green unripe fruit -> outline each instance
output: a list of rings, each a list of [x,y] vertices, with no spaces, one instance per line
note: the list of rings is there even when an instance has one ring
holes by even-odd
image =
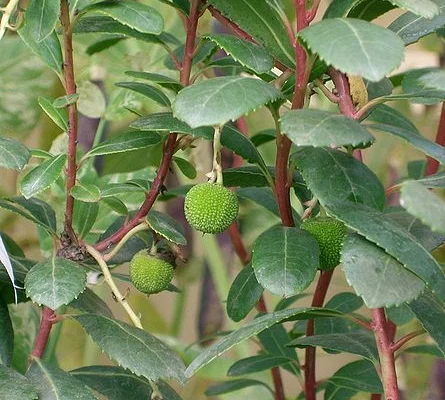
[[[174,269],[172,265],[167,262],[152,255],[148,255],[146,251],[144,250],[134,255],[130,264],[130,277],[133,284],[139,291],[148,294],[155,294],[167,289],[174,275]]]
[[[239,206],[237,197],[232,191],[217,183],[206,183],[199,184],[190,189],[185,198],[184,208],[185,212],[185,216],[190,225],[199,231],[206,233],[218,233],[222,232],[229,227],[236,218],[238,214]]]
[[[343,239],[346,233],[346,228],[343,223],[330,217],[317,217],[315,218],[307,219],[301,224],[301,228],[304,229],[313,235],[317,240],[320,250],[320,270],[329,271],[335,268],[340,262],[340,255]]]

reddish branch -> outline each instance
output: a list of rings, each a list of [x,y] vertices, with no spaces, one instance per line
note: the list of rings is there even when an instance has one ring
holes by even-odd
[[[41,358],[45,350],[52,326],[55,321],[55,312],[47,307],[43,307],[41,321],[39,329],[34,346],[34,348],[31,354],[36,357]]]
[[[409,341],[416,337],[421,335],[425,333],[425,331],[423,330],[419,330],[412,332],[403,337],[396,342],[392,344],[391,348],[393,352],[397,351],[399,349],[405,344]]]
[[[441,146],[445,146],[445,102],[442,103],[441,114],[438,128],[435,142]],[[428,156],[427,160],[427,164],[425,172],[425,176],[434,174],[438,171],[439,165],[438,161]]]
[[[71,188],[75,185],[77,168],[76,160],[77,138],[77,112],[76,103],[73,103],[68,106],[68,136],[69,140],[68,145],[68,155],[66,175],[66,193],[67,197],[66,202],[65,215],[64,232],[69,236],[72,241],[77,241],[72,226],[74,203],[74,199],[71,194]],[[61,6],[60,19],[63,30],[64,54],[64,61],[63,70],[65,82],[65,91],[67,95],[76,94],[76,87],[74,73],[73,48],[72,41],[72,30],[70,24],[70,17],[68,0],[61,0]]]
[[[164,146],[163,157],[156,176],[143,204],[135,215],[122,226],[119,230],[109,237],[97,243],[94,247],[99,251],[103,251],[117,243],[134,227],[139,224],[140,220],[145,217],[153,205],[162,188],[170,167],[171,162],[175,149],[177,134],[172,132]],[[192,0],[190,14],[187,20],[187,34],[183,61],[181,65],[180,76],[180,81],[183,86],[189,85],[193,56],[195,49],[195,43],[199,13],[200,0]]]
[[[381,377],[384,389],[385,399],[388,400],[399,400],[399,395],[395,365],[394,353],[392,347],[392,341],[390,337],[391,332],[388,332],[388,327],[384,309],[382,307],[377,309],[372,309],[371,311],[375,336],[380,360]]]
[[[315,375],[316,367],[316,347],[307,346],[305,353],[305,362],[304,366],[305,384],[305,396],[306,400],[316,400],[316,373]],[[322,307],[326,296],[333,273],[333,271],[321,271],[314,294],[311,306],[315,307]],[[314,335],[314,320],[309,320],[307,324],[306,337]]]

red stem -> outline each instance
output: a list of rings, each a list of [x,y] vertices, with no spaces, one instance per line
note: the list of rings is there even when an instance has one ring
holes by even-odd
[[[305,383],[305,388],[304,388],[306,400],[316,400],[316,376],[315,372],[316,368],[316,347],[307,346],[305,352],[305,363],[304,367]],[[315,307],[322,307],[326,296],[333,273],[333,271],[321,271],[314,294],[311,306]],[[310,320],[307,322],[306,337],[312,336],[314,333],[314,320]]]
[[[207,8],[214,18],[227,28],[235,35],[240,38],[241,38],[250,42],[255,42],[253,38],[246,32],[243,30],[237,25],[224,16],[216,9],[212,6],[209,5]]]
[[[435,142],[441,146],[445,146],[445,102],[443,102],[442,105],[440,119],[438,128]],[[428,156],[427,160],[427,164],[425,172],[425,176],[431,175],[437,172],[440,165],[438,161]]]
[[[412,339],[416,337],[425,333],[425,331],[423,330],[418,330],[408,334],[401,338],[391,346],[392,351],[394,352],[401,348],[402,346]]]
[[[55,312],[51,309],[45,306],[42,311],[42,316],[39,330],[37,334],[36,340],[34,346],[34,348],[31,354],[36,357],[41,358],[43,356],[53,323],[55,322]]]
[[[389,336],[388,327],[384,309],[382,307],[377,309],[371,309],[374,331],[375,336],[380,359],[381,377],[384,389],[385,400],[399,400],[399,395],[395,365],[394,353],[392,349],[392,341]]]
[[[67,194],[65,213],[64,231],[69,236],[71,240],[76,241],[76,237],[72,227],[74,204],[74,198],[70,195],[71,188],[75,185],[76,181],[77,166],[76,161],[77,139],[77,110],[76,103],[73,103],[68,106],[68,116],[69,120],[68,127],[68,135],[69,139],[68,146],[68,155],[66,175],[66,196]],[[64,66],[63,70],[65,81],[65,91],[67,95],[76,94],[76,87],[74,73],[73,47],[72,42],[72,30],[70,24],[70,20],[69,5],[67,0],[61,0],[60,22],[63,28],[64,54]]]
[[[138,225],[141,219],[145,217],[150,210],[162,188],[170,167],[171,161],[175,151],[177,133],[170,133],[167,141],[164,146],[163,157],[156,176],[143,204],[141,206],[137,213],[116,232],[112,235],[97,243],[94,247],[99,251],[103,251],[117,243],[133,228]],[[193,56],[195,48],[195,43],[199,14],[200,0],[193,0],[191,4],[191,9],[190,14],[187,20],[187,34],[185,46],[184,56],[180,73],[180,81],[183,86],[189,85]]]

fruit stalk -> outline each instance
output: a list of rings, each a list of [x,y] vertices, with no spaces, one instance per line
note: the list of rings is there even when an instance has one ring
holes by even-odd
[[[215,175],[211,178],[216,180],[217,184],[223,185],[223,176],[221,162],[221,145],[220,141],[221,137],[221,128],[219,125],[214,127],[213,150],[213,169],[212,173]]]

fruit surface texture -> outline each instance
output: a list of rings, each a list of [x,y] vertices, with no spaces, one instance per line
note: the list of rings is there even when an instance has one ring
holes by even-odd
[[[334,269],[340,263],[340,255],[343,239],[346,233],[346,228],[343,223],[330,217],[318,217],[314,218],[308,219],[302,223],[301,228],[304,229],[313,235],[317,240],[320,250],[320,269],[327,271]]]
[[[190,189],[185,198],[184,208],[185,212],[185,216],[190,225],[197,230],[206,233],[211,233],[213,234],[222,232],[229,227],[236,218],[238,214],[239,206],[237,197],[232,191],[217,183],[206,183],[199,184]]]
[[[155,294],[167,289],[174,275],[174,269],[172,265],[167,262],[152,255],[146,254],[148,253],[144,250],[134,255],[130,264],[130,277],[133,284],[139,291],[148,294]]]

